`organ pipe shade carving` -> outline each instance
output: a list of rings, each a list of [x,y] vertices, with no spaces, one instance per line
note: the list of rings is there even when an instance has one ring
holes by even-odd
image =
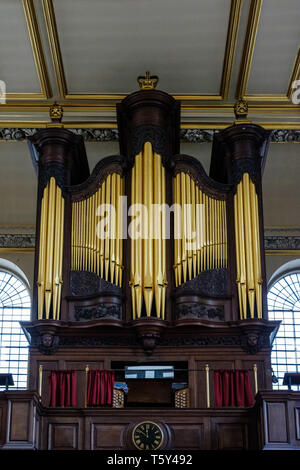
[[[60,188],[56,183],[55,178],[51,177],[47,185],[44,189],[41,205],[40,240],[40,246],[38,270],[38,319],[49,319],[52,312],[52,318],[58,320],[60,317],[60,312],[62,281],[63,238],[64,228],[64,212],[65,202]]]
[[[226,201],[214,198],[206,194],[197,184],[189,174],[181,171],[173,178],[174,200],[174,265],[175,283],[177,287],[197,276],[201,272],[207,270],[227,267],[227,236],[226,213]]]
[[[102,278],[121,287],[122,283],[123,259],[123,239],[122,235],[123,217],[122,202],[121,197],[123,194],[123,178],[117,173],[108,174],[108,176],[95,193],[85,199],[72,202],[72,236],[71,269],[93,272]]]
[[[237,283],[239,304],[240,318],[246,320],[248,310],[251,318],[257,317],[262,319],[262,282],[260,248],[259,225],[258,198],[254,184],[251,180],[248,173],[244,173],[243,178],[237,186],[237,191],[234,198],[235,231],[236,249],[237,271]]]
[[[130,282],[132,298],[132,311],[133,319],[141,318],[143,307],[147,317],[151,316],[154,310],[156,317],[164,319],[165,315],[166,291],[167,282],[166,269],[166,223],[165,210],[160,207],[166,203],[165,174],[165,169],[162,164],[161,155],[153,151],[151,142],[146,142],[141,152],[136,155],[134,165],[131,171],[131,205],[136,207],[136,214],[132,214],[131,224],[133,228],[131,238],[131,269]]]

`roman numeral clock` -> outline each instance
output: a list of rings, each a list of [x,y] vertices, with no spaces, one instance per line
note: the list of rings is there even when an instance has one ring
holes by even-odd
[[[154,422],[150,421],[144,421],[135,425],[135,426],[132,432],[132,441],[135,447],[140,450],[157,450],[161,448],[166,441],[165,437],[165,433],[162,427],[158,424]]]

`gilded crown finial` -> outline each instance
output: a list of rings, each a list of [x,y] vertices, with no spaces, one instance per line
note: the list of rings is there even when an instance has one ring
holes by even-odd
[[[59,104],[57,102],[53,102],[55,103],[50,107],[49,112],[50,117],[52,122],[61,122],[63,115],[63,107]]]
[[[138,76],[137,79],[138,82],[141,90],[148,90],[155,89],[159,80],[158,76],[154,75],[150,75],[150,71],[146,71],[144,76]]]
[[[248,112],[248,105],[247,101],[241,98],[235,102],[234,111],[236,119],[238,120],[242,119],[243,120],[247,118]]]

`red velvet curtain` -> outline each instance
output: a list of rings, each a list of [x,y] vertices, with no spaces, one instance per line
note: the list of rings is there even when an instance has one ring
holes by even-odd
[[[250,381],[249,372],[248,370],[216,370],[214,373],[214,384],[215,402],[215,406],[220,407],[233,406],[247,407],[252,406],[254,402],[253,394]]]
[[[114,371],[104,370],[94,369],[96,370],[89,370],[88,374],[87,395],[87,406],[112,406],[113,402]]]
[[[51,371],[48,381],[49,385],[49,394],[50,402],[49,406],[77,406],[77,392],[76,371],[71,370],[61,371],[55,371]]]

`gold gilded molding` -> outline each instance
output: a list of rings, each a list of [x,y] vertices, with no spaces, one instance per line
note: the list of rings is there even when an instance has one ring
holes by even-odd
[[[33,247],[20,248],[6,247],[0,247],[0,253],[30,253],[35,251],[35,248]]]
[[[122,100],[127,96],[126,94],[76,93],[69,93],[65,76],[61,51],[55,16],[54,6],[52,0],[42,0],[43,9],[45,18],[47,31],[56,78],[61,99],[72,100]],[[227,35],[220,90],[219,94],[206,95],[196,94],[186,95],[188,94],[174,94],[173,97],[178,100],[195,101],[219,101],[227,99],[236,45],[240,16],[242,0],[231,0],[231,5]]]
[[[52,93],[49,79],[41,39],[34,6],[33,0],[22,0],[23,7],[29,36],[37,73],[41,88],[41,92],[37,93],[7,93],[5,98],[14,100],[21,99],[32,100],[47,99],[51,97]]]
[[[236,93],[236,97],[237,99],[241,98],[250,101],[277,102],[289,102],[293,91],[292,86],[293,81],[298,79],[300,76],[300,47],[295,59],[293,68],[286,93],[278,94],[247,94],[247,88],[249,79],[253,56],[259,24],[263,0],[251,0],[251,4],[250,9],[245,40],[241,65]]]
[[[249,78],[253,55],[256,39],[259,21],[262,5],[262,0],[251,0],[251,4],[249,14],[246,34],[243,52],[242,60],[238,82],[236,96],[237,99],[241,98],[246,100],[246,90]]]
[[[300,250],[267,250],[266,249],[265,254],[269,256],[272,255],[290,256],[299,256],[300,254]]]
[[[117,129],[117,122],[91,121],[63,121],[61,124],[62,127],[68,129],[75,129],[80,128],[84,129],[88,128],[99,129]],[[205,129],[203,130],[225,129],[234,123],[230,121],[213,122],[182,122],[180,126],[181,129]],[[18,121],[11,120],[7,121],[0,121],[0,128],[44,128],[51,127],[51,123],[48,121]],[[287,130],[291,129],[300,130],[300,122],[268,121],[261,122],[252,120],[252,122],[265,128],[266,129],[273,130],[280,129]]]

